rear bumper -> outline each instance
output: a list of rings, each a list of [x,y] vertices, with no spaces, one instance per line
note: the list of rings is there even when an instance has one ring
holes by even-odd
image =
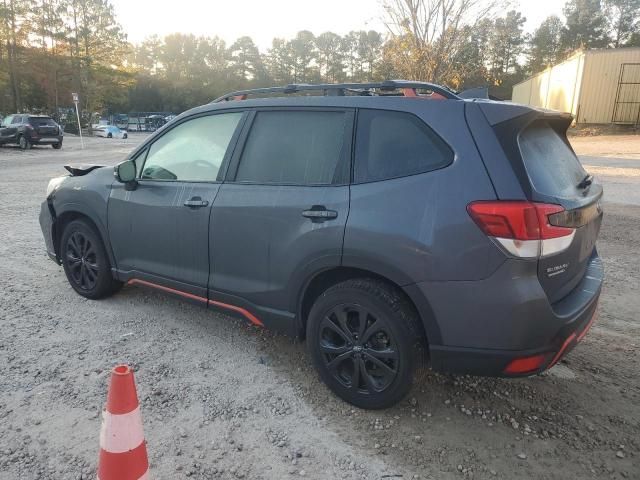
[[[56,136],[52,137],[46,136],[48,137],[32,137],[30,138],[30,142],[34,145],[48,145],[62,143],[63,139],[63,136]]]
[[[428,285],[429,290],[423,290],[432,308],[432,313],[441,333],[441,342],[429,342],[431,365],[435,371],[491,376],[525,376],[537,374],[553,366],[582,340],[597,317],[597,308],[604,276],[602,262],[594,252],[582,280],[568,296],[553,305],[549,303],[535,275],[525,275],[519,268],[518,262],[511,265],[506,264],[489,279],[479,282],[447,282],[453,291],[433,289],[433,284]],[[537,356],[540,360],[535,368],[515,373],[504,373],[507,367],[513,360]]]

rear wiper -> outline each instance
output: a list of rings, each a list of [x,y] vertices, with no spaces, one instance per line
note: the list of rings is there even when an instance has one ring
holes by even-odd
[[[577,186],[578,189],[584,189],[591,185],[592,184],[594,179],[593,175],[591,175],[587,174]]]

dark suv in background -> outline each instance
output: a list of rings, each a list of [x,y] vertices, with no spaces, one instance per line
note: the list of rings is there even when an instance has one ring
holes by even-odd
[[[91,299],[106,297],[126,283],[152,287],[202,305],[241,315],[255,325],[271,327],[307,340],[309,352],[323,380],[340,397],[363,408],[382,408],[395,403],[407,393],[416,367],[425,359],[437,371],[499,376],[526,376],[547,370],[583,338],[594,320],[604,274],[595,246],[600,227],[602,189],[582,167],[566,138],[572,116],[508,103],[462,98],[441,86],[404,81],[389,81],[375,84],[299,85],[234,93],[180,115],[150,137],[114,169],[96,166],[67,167],[71,175],[51,180],[39,218],[50,257],[62,265],[72,288]]]
[[[5,118],[0,126],[0,144],[18,144],[22,150],[30,149],[32,145],[50,145],[55,149],[62,148],[63,134],[62,128],[49,116],[38,115],[16,114]]]

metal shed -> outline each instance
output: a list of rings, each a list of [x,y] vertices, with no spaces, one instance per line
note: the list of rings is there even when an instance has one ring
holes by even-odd
[[[514,86],[512,96],[513,102],[573,113],[577,124],[606,124],[610,123],[634,125],[640,124],[640,48],[620,48],[612,49],[578,51],[566,60]]]

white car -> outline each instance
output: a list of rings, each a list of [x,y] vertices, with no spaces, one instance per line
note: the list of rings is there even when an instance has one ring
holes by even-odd
[[[110,138],[116,138],[127,139],[128,135],[126,131],[121,130],[117,127],[112,125],[102,125],[97,127],[94,131],[95,136]]]

